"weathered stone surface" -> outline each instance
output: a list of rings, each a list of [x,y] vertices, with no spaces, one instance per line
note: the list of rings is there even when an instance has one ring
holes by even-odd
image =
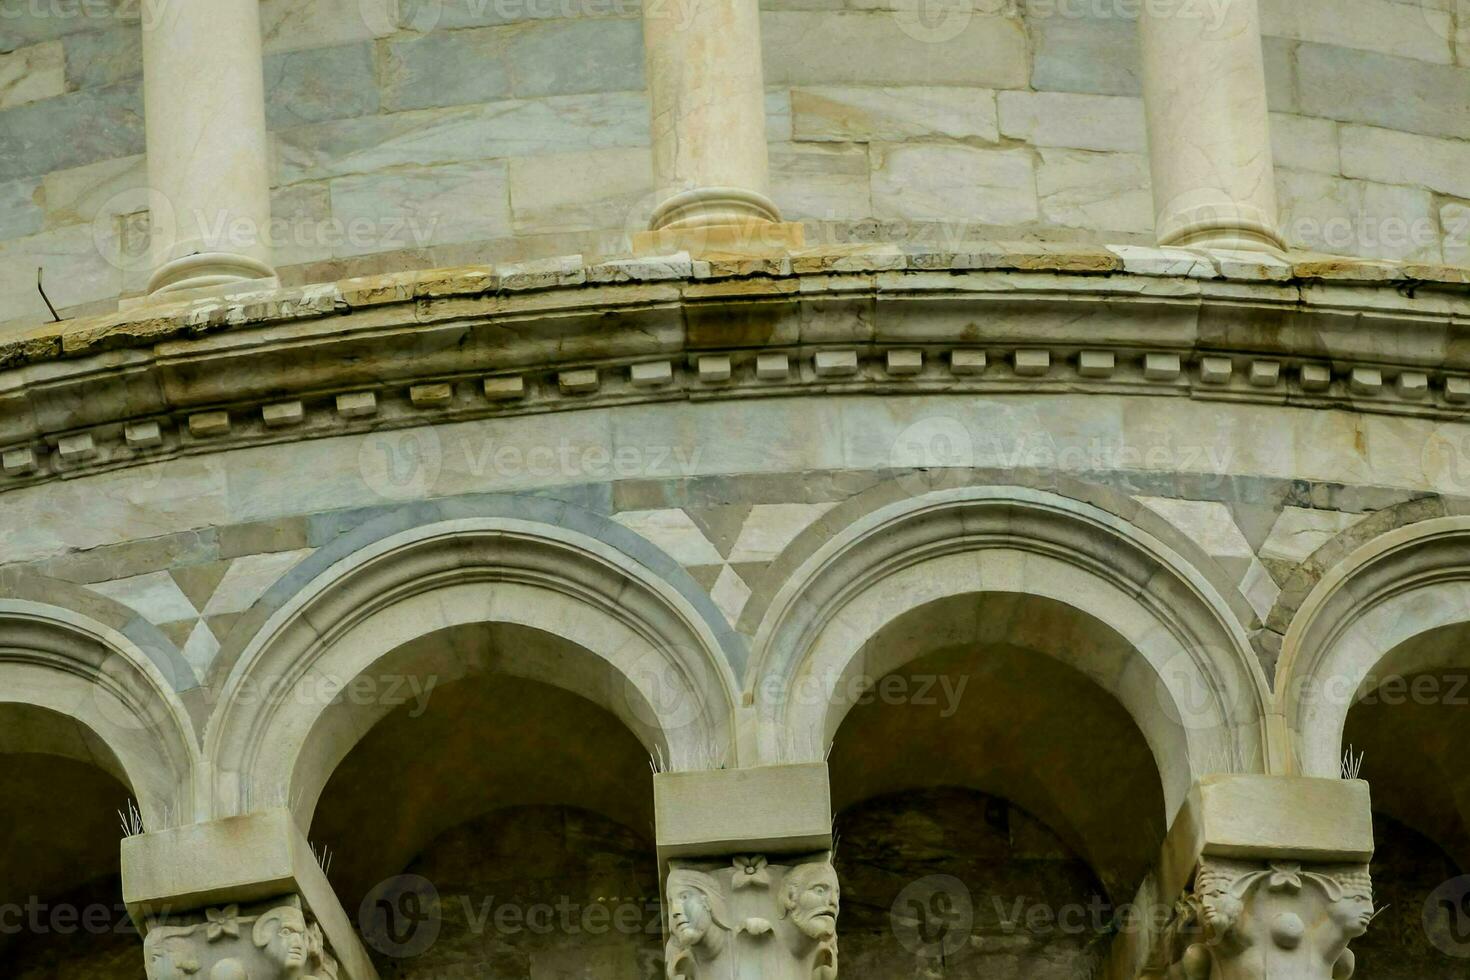
[[[490,103],[484,105],[374,116],[288,129],[279,133],[280,180],[292,181],[382,170],[408,162],[421,166],[622,146],[646,145],[648,140],[648,110],[645,98],[632,92]]]
[[[1349,48],[1356,48],[1421,61],[1444,64],[1452,63],[1451,43],[1455,33],[1449,9],[1435,6],[1436,2],[1405,4],[1389,0],[1261,0],[1262,33],[1284,38]],[[1405,11],[1404,6],[1418,8]]]
[[[0,111],[0,179],[39,174],[144,151],[141,90],[135,83],[76,92]]]
[[[333,246],[333,255],[351,255],[426,244],[433,241],[477,241],[509,235],[512,231],[506,162],[488,161],[482,164],[461,164],[334,179],[330,183],[332,215],[344,227],[343,243]]]
[[[978,13],[967,20],[960,34],[941,43],[928,43],[919,32],[905,32],[902,20],[885,11],[831,13],[814,11],[766,11],[762,17],[762,35],[765,51],[766,79],[769,84],[819,85],[850,84],[881,85],[970,85],[994,88],[1022,88],[1027,82],[1025,32],[1017,19]]]
[[[32,234],[40,229],[44,218],[44,212],[39,199],[42,180],[38,176],[7,181],[0,183],[0,240],[21,237]]]
[[[1144,153],[1147,149],[1142,101],[1132,98],[1049,92],[998,92],[1001,131],[1006,137],[1020,140],[1039,147],[1063,147],[1088,150]]]
[[[463,31],[412,36],[387,42],[384,54],[382,96],[383,108],[388,111],[481,103],[506,98],[511,94],[511,79],[505,56],[503,34],[495,31]],[[473,71],[464,70],[469,63],[475,66]]]
[[[866,217],[874,212],[870,192],[870,155],[864,146],[797,143],[770,146],[770,165],[773,182],[773,197],[787,219],[850,219]]]
[[[1124,153],[1099,153],[1047,148],[1039,151],[1040,162],[1036,172],[1036,185],[1042,216],[1049,224],[1083,228],[1100,228],[1123,233],[1147,233],[1153,229],[1154,218],[1146,158],[1141,155]]]
[[[873,207],[876,217],[925,220],[968,220],[997,225],[1013,225],[1033,221],[1038,217],[1032,156],[1028,151],[983,149],[961,146],[895,144],[875,146],[872,182]]]
[[[363,41],[394,34],[399,26],[396,15],[399,5],[386,0],[319,0],[305,5],[291,0],[261,0],[262,41],[267,54],[291,50],[327,47]]]
[[[993,142],[999,139],[996,111],[996,93],[987,89],[907,86],[899,87],[815,86],[794,89],[791,93],[792,128],[794,139],[825,141],[897,141],[923,137],[976,138]]]
[[[142,58],[141,31],[137,26],[124,24],[107,30],[85,32],[68,35],[64,40],[67,85],[70,90],[100,87],[132,81],[142,77]]]
[[[1341,128],[1342,175],[1386,183],[1415,186],[1459,197],[1470,197],[1470,144],[1460,139],[1449,140],[1420,136],[1388,129],[1348,125]]]
[[[524,98],[616,91],[643,91],[643,34],[640,20],[595,18],[528,23],[501,36],[515,95]],[[575,57],[567,57],[567,52],[575,52]]]
[[[283,52],[267,56],[264,63],[267,123],[271,129],[285,129],[299,125],[367,115],[379,110],[378,89],[373,66],[373,47],[368,42],[325,48]]]
[[[58,41],[48,41],[0,54],[0,110],[61,95],[66,89],[65,61],[62,44]]]
[[[1342,179],[1319,174],[1310,174],[1282,169],[1278,171],[1283,232],[1294,247],[1312,251],[1380,258],[1438,261],[1440,238],[1431,193],[1417,188]]]
[[[335,244],[348,233],[345,228],[339,235],[333,217],[329,182],[309,182],[276,189],[271,198],[272,230],[271,242],[275,260],[282,266],[319,260],[331,256]]]
[[[1339,151],[1339,126],[1332,121],[1285,113],[1275,112],[1270,115],[1273,157],[1276,167],[1280,168],[1319,172],[1336,175],[1343,172],[1348,176],[1367,176],[1344,172]]]
[[[612,148],[583,152],[510,159],[509,164],[509,195],[515,233],[522,234],[608,228],[632,231],[645,226],[652,192],[651,161],[648,150],[640,148]]]
[[[1028,18],[1034,50],[1031,87],[1044,91],[1136,96],[1141,92],[1141,75],[1137,25],[1134,20],[1122,17],[1068,17],[1052,16]]]
[[[1470,69],[1447,65],[1436,65],[1374,53],[1303,42],[1297,49],[1297,90],[1301,113],[1433,136],[1458,137],[1470,131]],[[1395,94],[1390,100],[1383,97],[1389,91]]]

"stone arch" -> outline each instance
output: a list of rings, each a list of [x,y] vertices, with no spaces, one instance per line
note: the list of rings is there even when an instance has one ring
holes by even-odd
[[[790,542],[763,576],[768,581],[783,582],[797,575],[802,567],[832,536],[878,509],[899,500],[912,498],[916,492],[1001,486],[1010,486],[1054,494],[1091,506],[1157,539],[1207,582],[1209,589],[1227,605],[1241,624],[1249,625],[1256,615],[1235,582],[1199,544],[1160,515],[1118,488],[1057,473],[1033,474],[1027,471],[978,468],[953,468],[930,472],[915,472],[882,480],[833,507]],[[743,608],[738,626],[745,635],[755,635],[773,600],[758,591]]]
[[[342,556],[274,610],[235,661],[206,730],[205,753],[217,773],[214,802],[217,817],[289,803],[303,826],[309,826],[319,795],[338,762],[392,705],[367,705],[329,717],[330,694],[384,662],[395,651],[438,633],[481,624],[505,624],[542,632],[580,651],[578,659],[549,664],[501,658],[491,668],[562,688],[593,701],[619,717],[668,768],[717,768],[729,755],[735,679],[712,629],[685,598],[629,556],[597,539],[562,527],[512,517],[449,519],[392,533]],[[455,663],[452,650],[440,666],[449,671],[480,669],[484,664]]]
[[[1284,635],[1308,597],[1331,569],[1338,567],[1352,554],[1382,535],[1400,528],[1453,515],[1451,502],[1436,494],[1398,502],[1366,514],[1362,519],[1324,543],[1292,570],[1283,582],[1279,598],[1267,616],[1264,625],[1275,633]]]
[[[1293,760],[1304,775],[1331,777],[1339,775],[1343,733],[1350,708],[1387,675],[1408,675],[1440,667],[1470,665],[1462,654],[1458,664],[1445,661],[1443,643],[1416,643],[1421,639],[1463,629],[1470,639],[1470,517],[1442,517],[1403,526],[1368,541],[1326,572],[1298,608],[1284,637],[1276,684],[1276,701],[1293,740]]]
[[[1236,616],[1203,576],[1158,538],[1095,506],[1047,492],[1017,487],[969,487],[917,495],[875,510],[842,530],[807,560],[772,603],[756,637],[747,697],[756,707],[755,752],[766,761],[821,759],[850,704],[834,703],[833,694],[855,669],[876,677],[899,664],[865,662],[868,641],[889,623],[930,603],[965,595],[1015,594],[1062,604],[1119,635],[1130,655],[1106,664],[1072,663],[1123,704],[1149,744],[1158,767],[1170,819],[1196,779],[1213,770],[1266,770],[1269,758],[1266,682]]]
[[[0,714],[9,713],[28,723],[3,726],[0,745],[4,750],[59,755],[100,767],[132,790],[148,831],[188,823],[196,818],[197,781],[203,766],[188,714],[170,677],[126,635],[77,610],[23,598],[4,598],[0,600]]]

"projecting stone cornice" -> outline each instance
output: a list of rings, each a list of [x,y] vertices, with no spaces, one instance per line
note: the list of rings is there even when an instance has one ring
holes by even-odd
[[[1286,262],[1255,254],[1153,248],[980,244],[957,247],[828,246],[775,257],[691,260],[686,254],[586,264],[577,256],[521,265],[416,271],[160,306],[47,325],[0,342],[0,488],[225,448],[464,419],[654,401],[855,393],[943,393],[1102,392],[1251,402],[1459,419],[1470,403],[1470,270],[1315,257]]]

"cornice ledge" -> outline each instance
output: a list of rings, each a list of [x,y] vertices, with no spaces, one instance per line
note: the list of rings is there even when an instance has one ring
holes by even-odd
[[[452,300],[478,300],[481,315],[729,298],[736,294],[752,299],[819,292],[1049,291],[1215,297],[1280,303],[1285,299],[1340,308],[1358,299],[1366,310],[1416,312],[1416,293],[1428,290],[1449,301],[1454,314],[1470,315],[1470,268],[1302,254],[1280,259],[1265,254],[1125,245],[1104,246],[1026,242],[964,242],[940,245],[876,244],[827,245],[772,254],[690,257],[688,253],[587,262],[578,254],[522,263],[406,271],[166,304],[138,304],[116,312],[40,325],[0,340],[0,369],[275,324],[411,306],[415,312],[391,311],[393,319],[423,321],[472,313]],[[1350,293],[1323,294],[1323,288],[1346,287]]]

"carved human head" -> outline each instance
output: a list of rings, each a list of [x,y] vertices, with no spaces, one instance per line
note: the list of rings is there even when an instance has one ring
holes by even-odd
[[[1236,876],[1229,873],[1208,868],[1201,870],[1196,885],[1196,891],[1200,904],[1200,915],[1207,940],[1217,940],[1233,927],[1244,910],[1244,902],[1235,890]]]
[[[711,875],[691,869],[680,868],[671,871],[668,878],[669,924],[671,934],[679,944],[687,947],[696,945],[705,939],[713,925],[729,930],[729,917],[717,882]]]
[[[281,906],[266,912],[255,923],[252,935],[255,945],[263,950],[267,958],[281,969],[281,980],[295,980],[305,975],[311,946],[307,923],[301,910],[288,906]]]
[[[840,888],[835,870],[828,862],[815,862],[796,866],[786,876],[783,885],[783,917],[789,916],[793,924],[803,933],[813,939],[826,940],[835,936],[837,917],[839,913]]]
[[[1345,873],[1337,876],[1338,892],[1329,894],[1330,903],[1329,914],[1333,921],[1350,938],[1355,938],[1365,933],[1374,915],[1371,879],[1367,871]]]
[[[148,980],[188,980],[200,971],[200,965],[191,948],[189,938],[167,927],[154,927],[145,939],[145,970]]]

